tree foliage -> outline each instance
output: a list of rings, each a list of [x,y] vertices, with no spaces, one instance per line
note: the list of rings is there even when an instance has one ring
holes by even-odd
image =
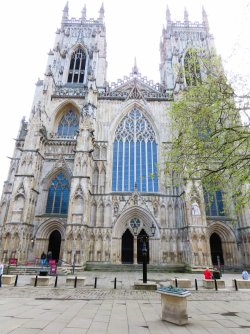
[[[231,203],[233,201],[237,210],[249,202],[250,196],[250,142],[249,117],[245,123],[243,123],[240,116],[240,112],[244,108],[238,106],[236,102],[236,96],[231,86],[227,81],[221,65],[219,59],[214,56],[200,58],[202,77],[201,81],[197,80],[195,85],[186,88],[178,94],[178,98],[172,105],[170,112],[170,117],[173,135],[172,140],[167,150],[166,171],[168,172],[173,171],[185,179],[199,178],[202,184],[208,192],[212,193],[217,190],[222,190],[227,203]],[[245,95],[246,101],[250,100]]]

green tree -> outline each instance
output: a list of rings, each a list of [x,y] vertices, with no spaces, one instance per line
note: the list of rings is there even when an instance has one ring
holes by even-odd
[[[166,172],[173,172],[181,176],[182,180],[200,179],[203,186],[208,192],[212,193],[217,190],[223,190],[226,204],[234,202],[236,211],[249,202],[250,196],[250,142],[249,119],[246,108],[249,100],[248,96],[238,98],[226,78],[220,60],[216,57],[205,57],[199,58],[202,80],[196,80],[195,85],[190,85],[179,93],[177,99],[172,105],[170,112],[170,120],[172,128],[172,139],[166,151]],[[245,113],[245,123],[241,120],[240,113]],[[188,76],[184,72],[183,77]],[[242,101],[239,107],[238,101]]]

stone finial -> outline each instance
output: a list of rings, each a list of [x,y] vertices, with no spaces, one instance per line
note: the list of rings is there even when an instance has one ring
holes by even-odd
[[[166,14],[166,20],[168,22],[166,23],[171,22],[171,13],[167,5]]]
[[[86,8],[86,4],[85,4],[82,10],[82,21],[85,21],[86,19],[87,12]]]
[[[207,14],[205,10],[204,6],[202,6],[202,15],[203,25],[207,28],[205,29],[209,30],[209,26]]]
[[[63,12],[61,24],[61,28],[63,28],[64,24],[64,23],[68,18],[68,11],[69,9],[68,4],[68,0],[63,10]]]
[[[184,12],[184,22],[187,23],[189,22],[189,15],[187,10],[185,7]]]
[[[101,19],[101,21],[104,17],[104,5],[103,2],[99,11],[99,19]]]
[[[68,19],[68,10],[69,12],[68,0],[63,10],[63,17],[61,18],[65,19]]]
[[[137,68],[136,57],[134,60],[134,66],[132,68],[132,75],[138,75],[139,73],[138,66]]]

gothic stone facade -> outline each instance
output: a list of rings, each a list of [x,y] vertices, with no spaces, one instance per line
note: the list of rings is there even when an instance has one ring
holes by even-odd
[[[186,85],[185,78],[178,78],[177,69],[184,65],[184,58],[190,48],[210,50],[214,47],[205,10],[202,14],[202,23],[191,23],[185,10],[184,22],[173,22],[167,8],[166,27],[163,31],[160,45],[161,61],[160,67],[161,83],[156,84],[141,76],[135,63],[130,75],[109,85],[106,80],[106,36],[103,6],[96,21],[87,19],[85,7],[80,19],[69,19],[67,4],[63,12],[61,26],[56,33],[54,49],[49,51],[45,79],[37,81],[32,110],[28,121],[22,121],[8,175],[1,198],[0,215],[1,240],[0,257],[4,262],[13,257],[24,263],[40,257],[42,252],[52,251],[53,258],[60,259],[69,264],[84,265],[90,261],[115,264],[140,262],[141,245],[132,228],[131,222],[138,226],[138,235],[148,234],[149,263],[157,265],[172,265],[183,267],[207,266],[217,262],[217,255],[225,266],[248,265],[250,260],[248,211],[237,220],[228,213],[221,215],[221,194],[217,194],[212,211],[206,210],[203,193],[197,181],[189,182],[177,189],[172,179],[165,176],[161,170],[164,160],[163,153],[166,143],[172,141],[167,112],[178,93]],[[156,228],[155,236],[150,235],[152,223]]]

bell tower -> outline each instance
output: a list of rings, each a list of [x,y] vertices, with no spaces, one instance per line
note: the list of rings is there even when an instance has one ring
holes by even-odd
[[[69,18],[69,8],[67,3],[64,8],[61,22],[61,26],[56,33],[55,44],[53,50],[50,50],[48,59],[46,72],[47,76],[53,77],[54,84],[57,86],[74,86],[79,85],[87,87],[89,77],[94,78],[97,87],[101,87],[105,86],[107,65],[106,56],[106,30],[104,22],[104,9],[103,5],[100,7],[98,19],[87,19],[87,14],[86,5],[82,10],[81,16],[79,19],[73,18]]]
[[[181,69],[183,74],[185,56],[190,49],[201,50],[205,50],[211,53],[214,48],[213,36],[210,34],[208,20],[206,12],[204,8],[202,8],[202,23],[190,21],[188,11],[184,9],[184,22],[176,21],[175,23],[171,18],[171,12],[167,6],[166,15],[166,28],[163,27],[160,45],[160,56],[161,54],[160,73],[161,83],[165,85],[167,89],[173,90],[176,94],[181,88],[186,86],[185,77],[179,75]]]

